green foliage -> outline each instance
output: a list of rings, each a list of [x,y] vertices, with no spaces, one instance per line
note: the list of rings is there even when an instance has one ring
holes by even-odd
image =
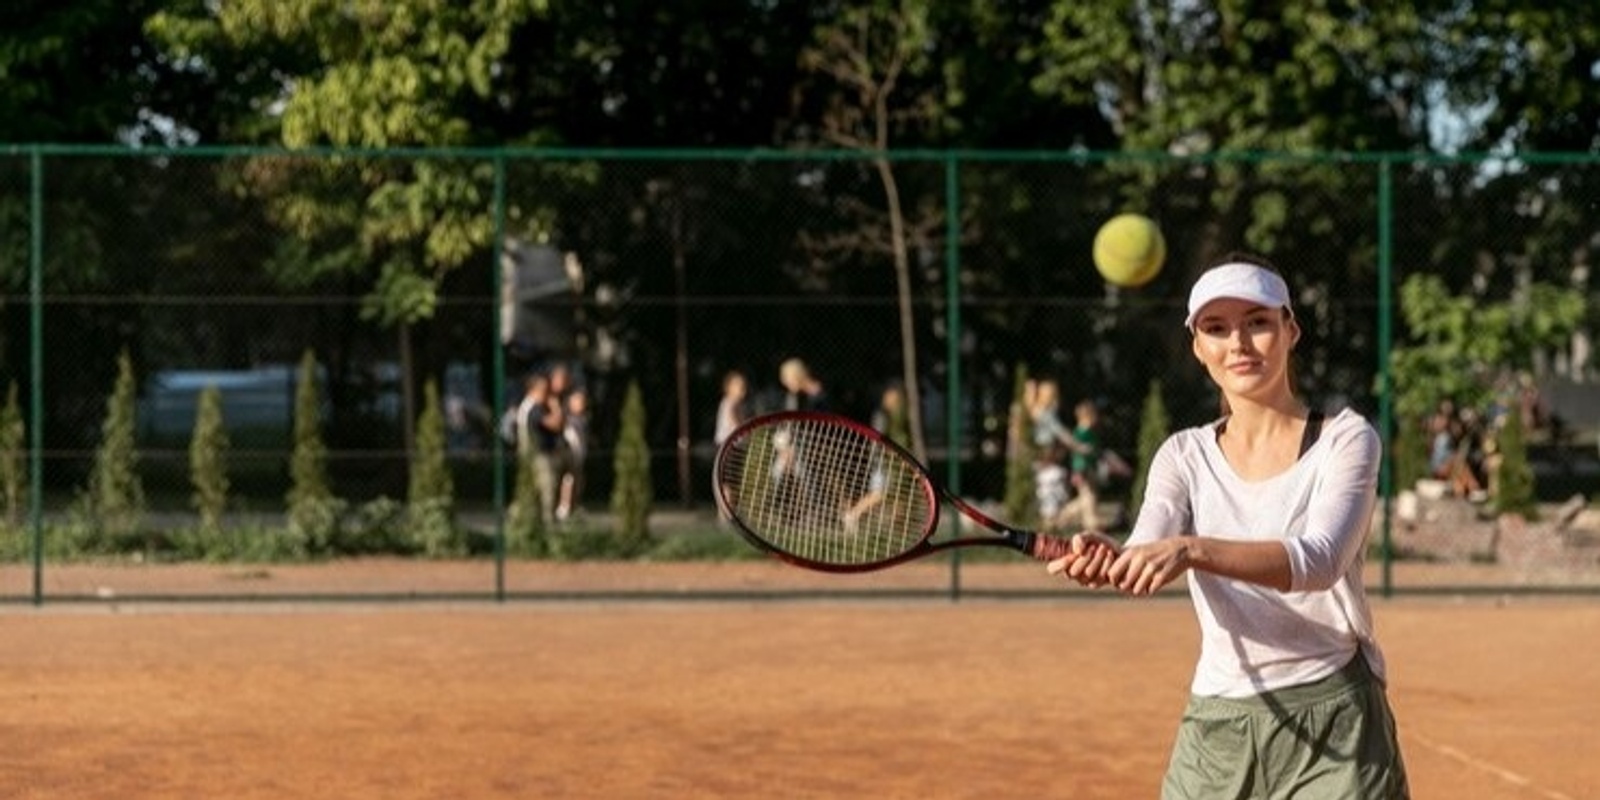
[[[1305,4],[1279,15],[1262,15],[1239,3],[1130,4],[1099,2],[1051,2],[1038,34],[1019,49],[1018,59],[1035,73],[1034,85],[1043,95],[1073,104],[1098,106],[1126,150],[1167,151],[1177,144],[1203,150],[1390,149],[1405,135],[1425,135],[1397,106],[1395,74],[1432,73],[1429,58],[1450,48],[1431,49],[1431,33],[1415,10],[1397,5],[1355,18],[1337,4]],[[1430,42],[1399,48],[1394,42]]]
[[[639,556],[644,560],[661,562],[682,561],[740,561],[767,558],[766,554],[750,546],[740,537],[718,532],[701,533],[683,532],[659,537],[654,547]]]
[[[0,529],[11,530],[20,526],[26,500],[25,494],[29,483],[26,461],[28,447],[26,425],[20,406],[16,382],[12,382],[9,386],[4,407],[0,409]]]
[[[1038,455],[1033,440],[1032,423],[1025,399],[1029,372],[1026,364],[1018,364],[1015,370],[1013,392],[1008,414],[1006,464],[1003,504],[1005,518],[1012,524],[1024,527],[1036,527],[1039,523],[1038,505],[1036,497],[1034,461]]]
[[[189,450],[190,478],[192,487],[191,504],[199,516],[198,528],[202,531],[216,531],[221,528],[223,515],[226,510],[230,485],[227,464],[230,442],[224,421],[220,390],[213,385],[208,385],[199,394],[193,432]]]
[[[445,423],[436,380],[430,380],[425,384],[423,407],[416,424],[415,445],[410,468],[406,527],[412,542],[423,554],[434,557],[454,554],[459,551],[454,521],[454,487],[448,463]]]
[[[1513,410],[1505,415],[1494,440],[1500,462],[1495,466],[1494,496],[1491,500],[1500,513],[1518,513],[1530,521],[1538,519],[1538,507],[1535,489],[1535,477],[1528,458],[1521,414]]]
[[[489,98],[511,47],[512,35],[544,13],[546,0],[465,0],[446,4],[413,0],[352,5],[338,0],[305,0],[288,4],[271,0],[240,0],[222,4],[174,6],[151,17],[148,27],[173,56],[205,64],[222,55],[246,53],[303,69],[281,110],[283,142],[290,146],[323,145],[375,147],[415,144],[460,144],[472,128],[464,112],[473,107],[471,100]]]
[[[1136,515],[1142,503],[1147,484],[1149,468],[1161,446],[1170,436],[1171,421],[1164,402],[1160,380],[1152,380],[1143,404],[1137,443],[1137,460],[1134,479],[1130,492],[1130,514]]]
[[[308,349],[303,354],[296,381],[293,429],[293,448],[290,459],[290,487],[286,494],[288,528],[292,539],[302,543],[305,552],[324,551],[330,546],[336,535],[344,505],[333,496],[327,472],[327,448],[322,436],[320,398],[318,387],[317,362],[312,351]]]
[[[361,315],[362,319],[375,321],[386,327],[411,323],[432,318],[438,305],[436,287],[431,279],[411,271],[407,265],[391,261],[383,267],[374,291],[363,300]]]
[[[152,106],[173,100],[172,90],[180,76],[174,64],[151,57],[156,50],[142,29],[144,18],[162,5],[173,5],[165,0],[136,0],[106,5],[15,0],[6,6],[8,22],[0,27],[0,87],[0,139],[9,142],[109,142],[120,136],[137,137],[154,133],[144,126],[135,124],[141,111],[153,111]],[[151,93],[153,83],[168,89],[158,100]]]
[[[645,436],[646,415],[639,383],[635,380],[629,383],[622,408],[620,426],[614,453],[614,484],[609,506],[616,518],[616,537],[625,548],[643,549],[649,541],[648,520],[653,499],[649,447]]]
[[[408,555],[418,552],[414,542],[406,535],[408,510],[406,505],[392,498],[378,497],[355,507],[350,513],[341,514],[338,518],[335,538],[330,544],[331,553],[341,555],[397,554]]]
[[[1469,295],[1451,295],[1440,276],[1416,272],[1401,285],[1400,305],[1411,343],[1391,351],[1391,369],[1397,417],[1404,419],[1424,419],[1442,400],[1451,399],[1460,407],[1487,408],[1497,376],[1531,368],[1538,352],[1561,347],[1583,322],[1587,306],[1583,295],[1576,290],[1535,283],[1508,301],[1493,302]]]
[[[1559,4],[1472,4],[1469,12],[1440,14],[1432,27],[1437,41],[1448,48],[1436,51],[1440,57],[1439,86],[1447,92],[1443,100],[1453,107],[1483,109],[1483,115],[1459,133],[1460,141],[1455,143],[1463,152],[1484,152],[1499,147],[1514,151],[1586,151],[1593,148],[1595,111],[1594,78],[1592,70],[1574,67],[1575,61],[1592,65],[1600,26],[1600,7],[1590,3]]]
[[[145,511],[145,495],[138,469],[139,458],[136,443],[136,382],[130,355],[123,349],[117,360],[118,372],[113,390],[107,401],[100,441],[89,476],[87,489],[80,496],[77,508],[84,544],[90,547],[112,546],[117,540],[129,538],[139,530]]]
[[[177,528],[168,532],[167,541],[172,556],[178,560],[214,563],[278,563],[304,560],[303,548],[289,536],[282,526],[248,526],[232,525],[226,528],[209,528],[201,526]]]
[[[513,35],[544,15],[545,0],[469,0],[444,4],[410,1],[353,7],[339,0],[310,0],[288,4],[272,0],[243,0],[212,6],[168,10],[152,16],[149,30],[188,63],[216,58],[275,59],[292,69],[293,92],[267,91],[282,107],[272,115],[282,144],[291,147],[326,145],[350,148],[463,145],[474,137],[475,110],[490,100],[510,52]],[[273,219],[319,253],[311,259],[285,259],[298,271],[322,267],[372,269],[372,290],[363,305],[363,317],[389,327],[432,318],[442,275],[485,249],[492,232],[483,166],[452,162],[368,162],[353,170],[343,163],[319,163],[286,170],[270,156],[245,173],[251,185],[274,204]]]
[[[548,532],[546,522],[546,510],[543,506],[541,478],[528,455],[519,455],[516,459],[516,466],[512,498],[504,514],[503,529],[507,552],[516,555],[537,556],[546,554],[549,549]]]

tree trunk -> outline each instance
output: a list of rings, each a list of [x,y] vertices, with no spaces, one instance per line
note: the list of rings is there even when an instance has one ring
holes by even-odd
[[[415,385],[414,364],[411,342],[411,327],[409,323],[402,322],[397,326],[398,346],[401,368],[399,392],[401,403],[402,430],[404,451],[409,462],[414,452],[415,444],[415,412],[414,389]]]
[[[902,374],[907,402],[907,413],[912,442],[912,451],[918,460],[926,465],[927,457],[918,371],[910,265],[905,238],[905,226],[898,190],[891,163],[884,157],[875,161],[885,191],[890,227],[891,244],[896,275],[901,342]],[[951,442],[951,446],[956,447],[958,443]]]
[[[687,314],[685,302],[686,282],[686,259],[679,226],[675,226],[673,263],[675,275],[676,316],[675,368],[677,396],[677,424],[678,430],[676,451],[678,479],[681,502],[684,508],[692,508],[692,496],[689,367],[687,332]]]

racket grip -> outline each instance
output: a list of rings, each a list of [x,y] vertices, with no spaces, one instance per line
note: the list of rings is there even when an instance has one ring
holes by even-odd
[[[1043,533],[1035,533],[1033,543],[1030,550],[1030,555],[1039,561],[1053,561],[1071,553],[1071,539]]]

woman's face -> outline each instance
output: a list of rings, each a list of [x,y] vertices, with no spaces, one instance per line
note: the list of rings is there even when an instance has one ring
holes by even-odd
[[[1290,391],[1288,376],[1289,357],[1300,333],[1297,322],[1281,309],[1265,307],[1244,300],[1225,298],[1207,304],[1196,319],[1192,346],[1195,356],[1207,370],[1211,378],[1227,396],[1266,400]]]

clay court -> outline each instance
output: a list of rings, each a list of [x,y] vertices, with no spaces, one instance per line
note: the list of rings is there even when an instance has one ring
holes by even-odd
[[[1155,797],[1197,643],[1189,606],[1180,594],[1142,601],[1066,592],[1051,600],[564,601],[365,603],[94,603],[0,606],[0,798],[1125,798]],[[1376,616],[1392,662],[1392,691],[1416,798],[1575,800],[1600,796],[1600,604],[1590,599],[1405,598],[1377,601]]]

